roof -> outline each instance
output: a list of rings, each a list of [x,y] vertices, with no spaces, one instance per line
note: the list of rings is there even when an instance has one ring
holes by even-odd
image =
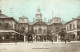
[[[1,19],[11,19],[15,21],[16,22],[18,21],[16,20],[12,17],[7,17],[9,18],[0,18]]]
[[[28,19],[28,18],[24,16],[20,16],[22,17],[19,17],[19,19]]]
[[[33,25],[35,23],[33,22],[29,22],[29,25]]]
[[[13,33],[17,31],[12,30],[0,30],[0,32],[10,32]]]
[[[51,23],[50,22],[46,22],[47,25],[51,25]]]
[[[67,24],[76,20],[80,19],[80,16],[78,16],[78,17],[73,19],[66,23]]]
[[[4,14],[0,14],[0,18],[10,18]]]
[[[44,22],[37,22],[32,25],[48,25]]]
[[[54,19],[62,19],[59,17],[54,17],[50,20],[52,21]]]
[[[53,23],[50,25],[62,25],[62,23]]]

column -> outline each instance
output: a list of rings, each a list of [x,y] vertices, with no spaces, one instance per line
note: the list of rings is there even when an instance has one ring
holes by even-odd
[[[24,43],[26,40],[26,36],[24,34]]]
[[[13,32],[13,40],[15,43],[15,34]]]
[[[57,33],[57,42],[61,41],[60,40],[60,35],[59,37]]]
[[[74,32],[75,36],[75,40],[77,41],[77,32]]]
[[[3,35],[2,37],[3,41],[5,38]]]
[[[44,34],[43,36],[43,42],[44,40]]]

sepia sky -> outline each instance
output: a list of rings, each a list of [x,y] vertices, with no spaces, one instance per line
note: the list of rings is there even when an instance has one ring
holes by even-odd
[[[1,9],[4,15],[5,13],[6,15],[11,17],[12,15],[17,21],[19,18],[19,17],[23,16],[23,15],[27,17],[31,23],[33,20],[34,17],[35,19],[35,15],[37,11],[38,5],[41,10],[42,15],[43,19],[46,18],[47,22],[50,18],[51,19],[56,16],[57,17],[59,17],[63,20],[67,22],[68,21],[72,19],[73,18],[75,18],[80,15],[80,0],[0,0],[0,3]]]

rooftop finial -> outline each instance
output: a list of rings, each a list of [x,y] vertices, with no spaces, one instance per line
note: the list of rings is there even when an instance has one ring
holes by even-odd
[[[33,16],[33,22],[35,22],[35,18]]]
[[[52,18],[53,16],[53,10],[52,12]]]
[[[38,7],[37,12],[40,12],[40,8],[38,4]]]
[[[39,9],[39,4],[38,7]]]

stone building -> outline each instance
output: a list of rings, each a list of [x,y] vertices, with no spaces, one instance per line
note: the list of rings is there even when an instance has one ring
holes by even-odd
[[[78,18],[74,18],[70,21],[66,23],[66,30],[68,34],[71,38],[71,40],[80,40],[80,16],[76,17]]]
[[[21,17],[19,18],[19,31],[20,29],[22,30],[20,31],[21,34],[21,31],[22,31],[24,36],[27,35],[27,32],[29,32],[29,31],[32,32],[33,40],[36,40],[36,41],[46,41],[46,40],[51,40],[55,36],[55,37],[58,38],[56,37],[58,32],[63,28],[61,26],[62,26],[61,18],[58,17],[53,17],[54,18],[49,21],[49,22],[47,22],[45,20],[43,21],[43,19],[42,19],[42,13],[41,13],[40,8],[37,9],[37,13],[35,14],[35,19],[34,19],[34,22],[29,22],[27,17],[27,18],[23,16],[23,17]],[[27,40],[27,36],[26,36],[26,38],[23,38],[24,40]],[[54,38],[55,39],[55,41],[58,41]],[[23,28],[21,29],[21,28]],[[23,30],[22,29],[23,29]],[[52,36],[53,36],[53,37]]]
[[[29,24],[28,23],[28,18],[27,18],[24,16],[23,16],[19,18],[18,25],[19,31],[18,31],[20,34],[20,40],[25,41],[26,41],[26,37],[25,37],[29,29],[28,28]]]
[[[54,41],[57,41],[58,35],[60,34],[58,34],[62,29],[62,25],[61,18],[57,17],[52,17],[54,18],[49,21],[50,25],[50,31],[52,32],[50,32]]]
[[[7,15],[2,14],[2,11],[0,9],[0,41],[3,40],[3,42],[6,41],[14,41],[15,37],[15,34],[18,34],[17,30],[18,32],[18,26],[17,25],[18,23],[14,18],[6,16]]]
[[[50,21],[46,22],[45,18],[43,22],[42,15],[42,14],[39,7],[37,10],[37,13],[35,14],[35,18],[33,22],[29,22],[28,18],[24,16],[20,17],[18,23],[14,18],[10,17],[9,17],[5,15],[1,13],[3,12],[0,12],[0,24],[1,28],[0,26],[0,32],[1,32],[0,37],[2,37],[7,36],[8,38],[9,40],[9,36],[8,36],[9,34],[10,36],[10,38],[14,38],[15,39],[14,37],[16,37],[16,40],[24,41],[24,42],[28,40],[29,39],[34,39],[31,41],[35,40],[33,41],[43,41],[52,40],[52,39],[56,41],[57,41],[57,36],[58,32],[62,29],[62,25],[61,18],[57,17],[53,17]],[[4,34],[8,34],[8,35],[7,35],[1,36],[2,35]],[[31,36],[33,37],[29,37],[29,35]],[[14,35],[18,34],[17,35],[17,36]],[[2,33],[5,32],[7,33]]]

